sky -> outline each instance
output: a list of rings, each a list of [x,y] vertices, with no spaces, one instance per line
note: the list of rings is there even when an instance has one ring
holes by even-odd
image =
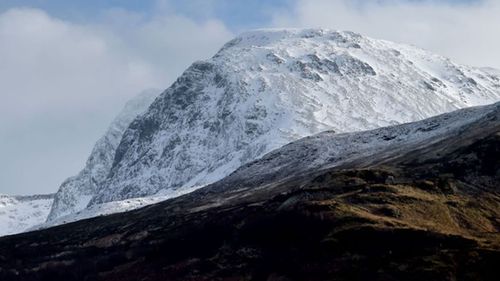
[[[26,194],[55,192],[64,179],[77,173],[83,167],[92,147],[127,100],[146,89],[165,89],[194,61],[211,57],[224,43],[239,33],[256,28],[292,27],[319,27],[340,30],[350,30],[372,37],[415,45],[449,57],[457,62],[470,65],[500,67],[500,1],[494,0],[255,0],[158,0],[152,1],[121,0],[0,0],[0,194]]]

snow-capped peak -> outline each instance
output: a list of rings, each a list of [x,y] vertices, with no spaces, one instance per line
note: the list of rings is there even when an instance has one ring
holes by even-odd
[[[490,72],[454,63],[448,59],[414,47],[366,37],[350,32],[341,32],[318,29],[288,29],[284,30],[260,30],[245,33],[229,42],[211,59],[196,62],[183,73],[174,84],[159,96],[144,114],[134,120],[126,130],[114,154],[114,159],[106,179],[98,187],[90,200],[90,206],[130,198],[147,196],[161,192],[175,192],[193,186],[200,186],[220,179],[242,165],[258,158],[266,153],[291,141],[327,130],[332,130],[338,133],[370,129],[418,120],[460,108],[490,103],[500,100],[500,77]]]

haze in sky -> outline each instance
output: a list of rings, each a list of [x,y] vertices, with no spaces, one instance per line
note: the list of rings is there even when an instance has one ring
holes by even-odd
[[[54,0],[1,0],[0,6],[0,194],[23,194],[55,192],[64,179],[77,173],[83,166],[94,143],[104,132],[107,126],[128,99],[147,88],[167,88],[183,70],[196,60],[210,57],[227,41],[237,34],[248,29],[278,27],[318,27],[359,32],[368,36],[415,45],[449,57],[459,63],[500,68],[500,1],[434,0],[425,1],[409,0],[320,0],[314,1],[300,0],[254,1],[232,0],[122,1],[80,0],[76,1]]]

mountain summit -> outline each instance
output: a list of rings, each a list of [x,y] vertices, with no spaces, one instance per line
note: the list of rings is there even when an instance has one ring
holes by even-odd
[[[288,30],[259,30],[245,33],[229,42],[211,59],[195,62],[166,90],[156,99],[145,113],[134,120],[125,131],[116,149],[108,174],[92,195],[88,205],[93,205],[123,199],[177,191],[187,187],[200,186],[216,181],[229,174],[242,165],[258,158],[268,152],[294,140],[327,130],[339,133],[370,129],[418,120],[460,108],[491,103],[500,100],[500,76],[491,71],[457,64],[444,57],[410,46],[368,38],[352,32],[341,32],[318,29]]]

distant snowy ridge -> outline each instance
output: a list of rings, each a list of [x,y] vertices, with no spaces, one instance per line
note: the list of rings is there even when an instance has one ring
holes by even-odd
[[[44,222],[46,219],[50,210],[54,196],[54,194],[22,196],[17,196],[1,195],[0,193],[0,236],[14,234],[22,232],[33,226]]]
[[[36,194],[34,195],[20,195],[8,196],[6,197],[11,197],[18,201],[23,202],[27,201],[40,200],[50,200],[54,199],[55,195],[56,194]],[[1,198],[3,196],[1,195],[0,195]]]
[[[171,193],[165,195],[161,193],[146,197],[134,198],[94,205],[90,207],[74,213],[59,217],[50,221],[37,224],[26,230],[37,230],[50,227],[68,223],[89,218],[128,211],[143,207],[163,201],[171,198],[180,196],[200,188],[198,185],[194,187],[188,188]]]
[[[144,112],[161,91],[155,89],[151,89],[143,92],[126,103],[122,110],[110,125],[104,136],[97,141],[83,169],[78,175],[68,178],[63,182],[55,196],[54,202],[48,217],[49,222],[59,217],[74,213],[85,208],[90,200],[95,194],[107,176],[115,155],[115,151],[121,139],[123,133],[130,123],[140,114]]]
[[[196,62],[185,71],[172,86],[162,93],[151,105],[146,112],[132,122],[106,162],[106,176],[84,194],[70,195],[83,200],[69,200],[70,207],[66,208],[67,200],[61,200],[58,209],[67,211],[51,213],[51,220],[95,205],[132,198],[147,197],[158,193],[175,194],[185,189],[217,181],[240,167],[289,142],[327,130],[339,133],[365,130],[419,120],[464,107],[492,103],[500,100],[500,76],[492,71],[456,64],[446,58],[414,47],[366,37],[350,32],[341,32],[318,29],[261,30],[245,33],[230,41],[211,59]]]

